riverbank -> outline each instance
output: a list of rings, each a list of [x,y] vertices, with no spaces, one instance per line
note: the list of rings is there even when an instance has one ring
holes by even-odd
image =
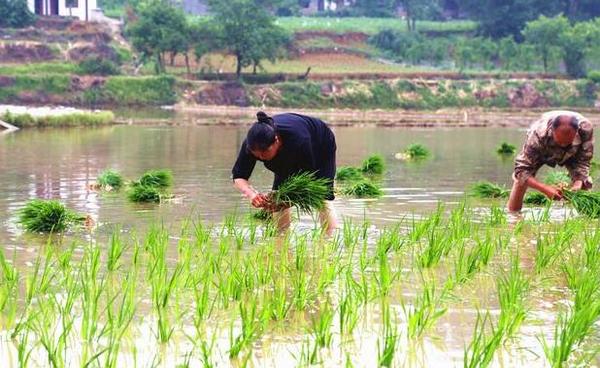
[[[40,127],[94,126],[111,124],[115,122],[115,115],[110,111],[92,111],[82,110],[70,107],[34,107],[7,105],[0,105],[0,120],[18,128]]]

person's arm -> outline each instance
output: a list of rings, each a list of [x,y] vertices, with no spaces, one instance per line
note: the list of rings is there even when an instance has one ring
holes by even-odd
[[[587,181],[589,177],[590,167],[594,149],[593,138],[593,129],[591,123],[584,121],[580,125],[579,134],[582,141],[581,145],[575,155],[570,159],[569,159],[565,165],[572,180],[571,190],[579,190],[583,188],[583,183]]]
[[[252,205],[256,207],[262,207],[266,200],[266,195],[261,194],[250,185],[249,180],[256,163],[256,158],[247,151],[245,140],[242,145],[236,161],[232,170],[233,185],[247,198],[251,201]]]
[[[534,176],[528,177],[526,182],[528,186],[542,193],[552,200],[559,200],[563,199],[562,193],[559,189],[554,187],[550,185],[545,184],[537,180]]]
[[[263,207],[269,202],[266,195],[259,192],[251,186],[248,180],[242,178],[238,178],[234,180],[234,185],[244,196],[250,200],[253,206],[258,208]]]
[[[521,151],[515,159],[513,178],[522,185],[527,185],[545,194],[546,186],[535,179],[535,176],[540,167],[544,164],[543,153],[543,144],[541,139],[535,131],[532,131],[528,136],[526,141]]]

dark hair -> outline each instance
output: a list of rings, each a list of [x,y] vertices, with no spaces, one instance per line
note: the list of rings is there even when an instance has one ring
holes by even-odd
[[[256,114],[257,120],[250,129],[247,134],[246,142],[248,150],[253,150],[264,151],[275,142],[275,138],[277,131],[273,119],[264,112],[260,111]]]
[[[571,116],[568,122],[568,126],[577,131],[579,128],[579,122],[576,116]],[[562,122],[561,117],[566,116],[564,115],[560,115],[555,117],[552,121],[552,128],[555,129],[559,128],[562,125],[561,120]]]

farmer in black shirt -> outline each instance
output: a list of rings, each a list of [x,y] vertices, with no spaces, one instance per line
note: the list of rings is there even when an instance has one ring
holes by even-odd
[[[321,222],[329,235],[337,227],[337,223],[331,202],[334,198],[333,183],[336,171],[336,149],[335,136],[325,123],[316,118],[292,113],[281,114],[270,117],[263,112],[257,112],[257,121],[252,125],[242,146],[232,172],[234,184],[251,202],[254,207],[260,208],[267,205],[267,195],[256,191],[248,182],[257,160],[262,161],[265,167],[275,174],[272,190],[276,190],[288,177],[303,171],[314,172],[316,177],[330,179],[330,191],[326,205],[319,215]],[[291,211],[289,208],[274,214],[280,230],[284,230],[289,227],[291,220]]]

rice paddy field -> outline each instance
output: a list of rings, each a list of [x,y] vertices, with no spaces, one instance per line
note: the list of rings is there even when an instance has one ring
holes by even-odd
[[[597,220],[585,218],[562,202],[540,207],[528,206],[520,217],[505,214],[505,199],[477,199],[467,194],[474,183],[486,180],[508,188],[513,160],[495,152],[503,141],[520,147],[525,130],[505,128],[410,129],[363,127],[336,127],[338,166],[360,166],[364,157],[376,153],[385,159],[384,173],[370,179],[382,187],[384,194],[375,198],[355,198],[339,194],[334,204],[340,219],[340,230],[330,238],[321,233],[311,216],[303,213],[287,234],[278,234],[271,224],[251,218],[254,211],[231,186],[230,169],[246,131],[246,126],[199,126],[180,123],[175,116],[172,125],[26,130],[0,137],[0,286],[0,367],[379,367],[546,367],[597,366],[600,335],[600,233]],[[28,200],[55,198],[92,221],[59,234],[48,235],[26,232],[19,223],[19,213]],[[97,177],[109,169],[121,174],[126,182],[137,180],[150,169],[169,169],[169,198],[158,203],[132,203],[123,190],[93,190]],[[273,177],[258,164],[252,177],[257,188],[267,191]],[[420,160],[395,159],[416,142],[429,152]]]

